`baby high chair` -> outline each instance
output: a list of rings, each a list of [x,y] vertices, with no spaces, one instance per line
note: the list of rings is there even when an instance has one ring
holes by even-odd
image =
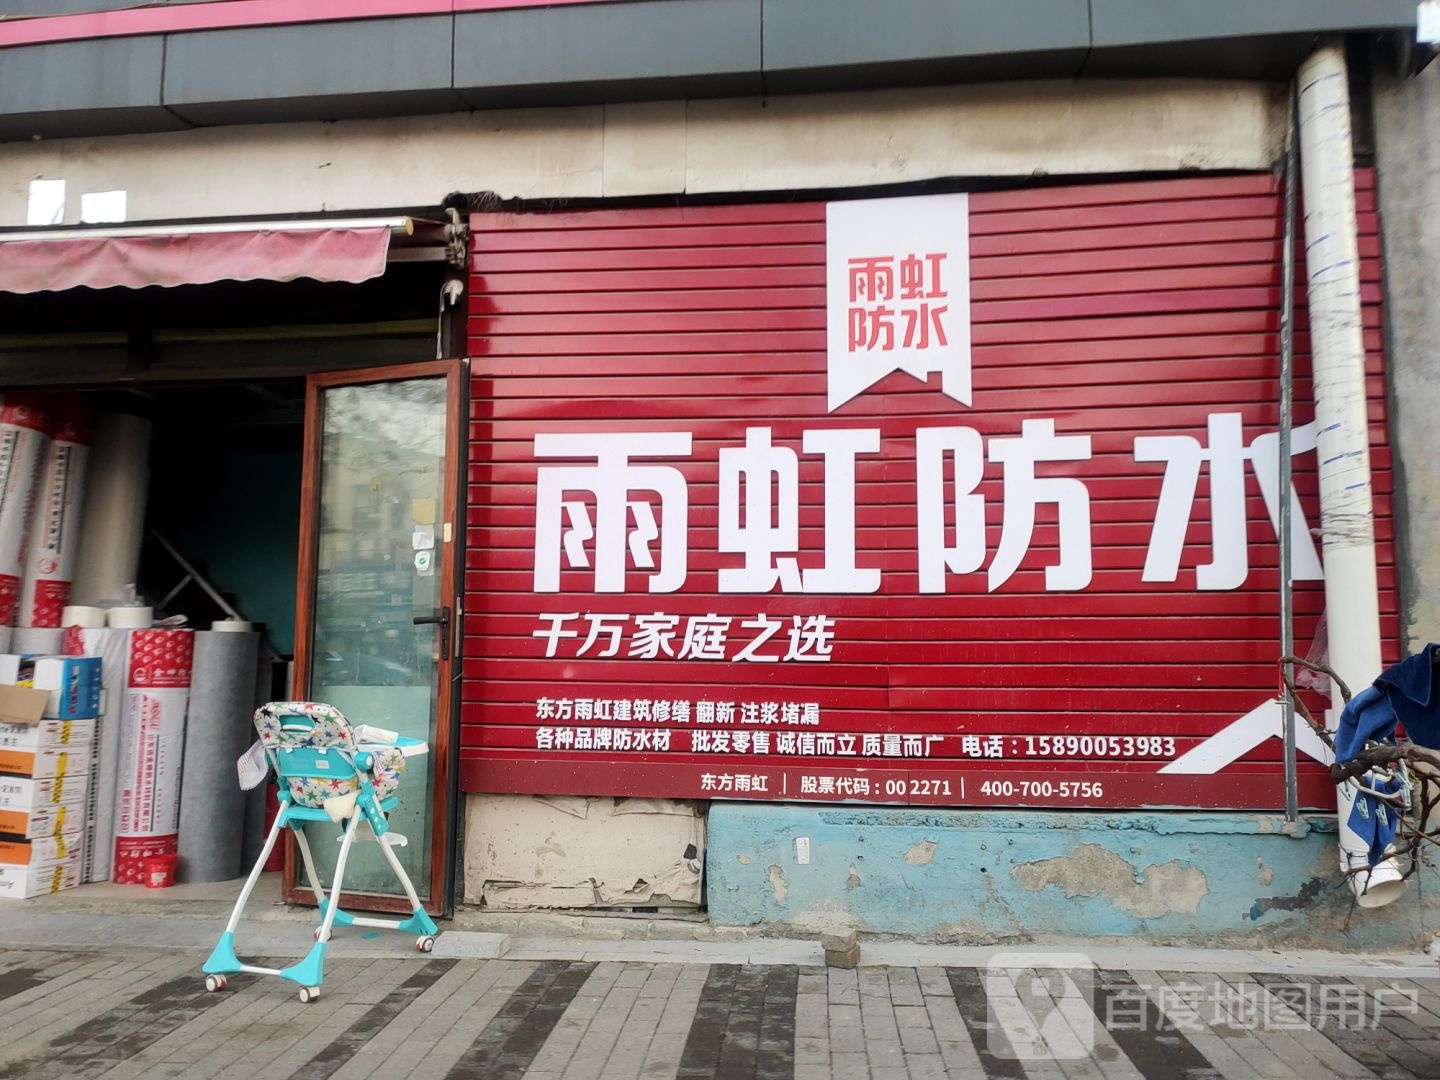
[[[397,745],[371,746],[357,743],[353,729],[344,716],[330,705],[306,702],[274,702],[261,707],[253,716],[266,763],[276,774],[279,808],[272,828],[217,945],[203,967],[208,992],[226,989],[226,975],[241,972],[280,976],[300,985],[300,1001],[314,1001],[319,996],[325,950],[334,924],[390,929],[417,935],[414,947],[423,952],[431,952],[437,928],[419,901],[413,885],[392,849],[405,841],[388,833],[388,814],[399,804],[395,793],[407,749],[424,749],[420,741],[401,739]],[[314,933],[315,943],[303,961],[280,970],[242,964],[234,950],[234,935],[245,906],[279,836],[286,827],[293,829],[310,887],[318,901],[322,919]],[[409,899],[412,915],[404,920],[363,918],[341,911],[338,905],[347,859],[359,828],[369,828]],[[304,830],[307,822],[345,823],[329,896],[322,887]]]

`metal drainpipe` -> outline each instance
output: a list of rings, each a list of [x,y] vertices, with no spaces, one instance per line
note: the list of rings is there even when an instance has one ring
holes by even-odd
[[[1326,43],[1314,50],[1298,72],[1299,133],[1305,212],[1306,262],[1318,460],[1326,604],[1331,666],[1356,693],[1381,673],[1378,598],[1360,288],[1348,74],[1342,44]],[[1390,902],[1405,888],[1392,859],[1349,879],[1361,906],[1374,907]],[[1346,826],[1354,790],[1344,784],[1338,790],[1342,868],[1356,866],[1354,835]],[[1332,706],[1338,714],[1341,705],[1338,688],[1332,688]]]
[[[1295,119],[1296,92],[1293,84],[1288,95],[1284,176],[1284,219],[1281,284],[1279,436],[1278,441],[1278,492],[1279,512],[1278,527],[1280,584],[1280,648],[1282,656],[1293,656],[1292,499],[1293,359],[1294,263],[1298,169],[1298,138]],[[1295,710],[1287,694],[1283,700],[1284,785],[1286,821],[1298,821],[1298,783],[1296,749]],[[1291,664],[1284,668],[1287,678],[1291,673]]]

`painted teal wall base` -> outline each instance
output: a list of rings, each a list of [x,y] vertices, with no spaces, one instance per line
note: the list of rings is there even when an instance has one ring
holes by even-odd
[[[1375,910],[1352,909],[1350,890],[1338,875],[1334,817],[1310,816],[1289,827],[1279,815],[1162,812],[1014,812],[847,808],[714,802],[709,813],[706,860],[707,898],[712,922],[727,925],[769,925],[781,931],[809,934],[849,928],[941,941],[983,943],[1061,936],[1142,938],[1150,942],[1262,943],[1334,950],[1418,945],[1440,929],[1440,874],[1428,868],[1393,905]]]

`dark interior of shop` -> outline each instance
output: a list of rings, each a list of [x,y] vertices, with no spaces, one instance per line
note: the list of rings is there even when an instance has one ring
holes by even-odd
[[[197,581],[182,585],[189,575],[171,549],[193,566],[241,617],[260,626],[269,647],[281,657],[292,653],[301,484],[304,381],[281,382],[110,392],[99,396],[101,410],[138,412],[152,419],[151,478],[139,587],[159,606],[158,615],[186,614],[195,626],[226,615]]]
[[[194,580],[168,596],[188,575],[170,549],[185,559],[241,617],[258,625],[272,653],[289,657],[293,649],[306,373],[423,360],[436,356],[443,268],[434,262],[393,263],[383,276],[361,283],[229,282],[169,288],[81,290],[74,292],[0,296],[0,353],[9,386],[85,393],[98,412],[128,412],[151,419],[150,481],[139,588],[161,616],[183,614],[200,627],[227,614]]]

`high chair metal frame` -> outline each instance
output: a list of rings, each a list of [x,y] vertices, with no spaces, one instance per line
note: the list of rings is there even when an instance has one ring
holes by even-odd
[[[299,999],[306,1003],[319,997],[326,947],[335,924],[389,929],[416,935],[415,949],[430,952],[438,929],[419,901],[412,882],[391,847],[404,845],[405,839],[388,833],[388,815],[399,803],[394,791],[405,758],[397,747],[359,747],[348,720],[333,706],[309,702],[273,702],[258,709],[254,718],[266,762],[275,775],[279,807],[276,818],[215,949],[203,967],[207,991],[226,990],[228,975],[241,972],[278,976],[300,985]],[[315,943],[303,960],[287,968],[275,969],[245,964],[235,955],[233,935],[271,851],[286,828],[293,830],[309,884],[319,904],[322,920],[314,932]],[[372,834],[410,901],[412,916],[403,920],[361,917],[340,910],[339,901],[350,848],[362,827]],[[309,822],[345,823],[330,893],[322,888],[304,828]]]

